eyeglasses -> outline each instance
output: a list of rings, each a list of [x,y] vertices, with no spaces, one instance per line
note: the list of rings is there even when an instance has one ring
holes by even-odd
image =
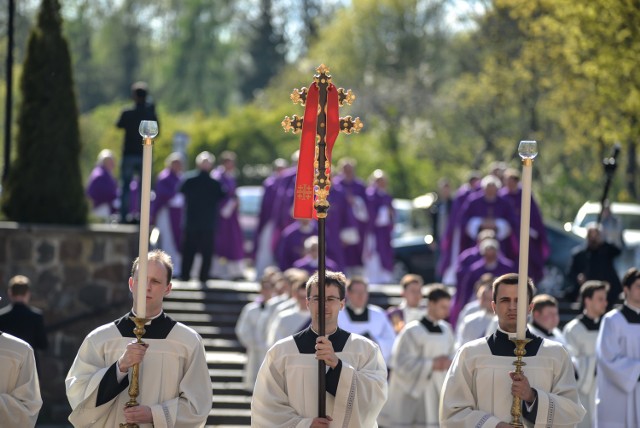
[[[327,296],[329,297],[325,297],[325,302],[328,303],[334,303],[339,302],[343,299],[340,299],[340,297],[332,296]],[[320,299],[319,298],[318,296],[312,296],[308,298],[309,301],[313,303],[318,303]]]

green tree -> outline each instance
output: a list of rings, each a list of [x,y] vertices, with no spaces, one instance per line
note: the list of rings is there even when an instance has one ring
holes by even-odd
[[[81,224],[86,222],[87,204],[82,183],[79,164],[80,144],[77,107],[73,85],[70,56],[67,43],[62,33],[62,22],[58,0],[42,0],[36,23],[30,34],[21,82],[22,99],[18,120],[17,156],[11,168],[3,189],[2,209],[11,221],[38,223]]]
[[[248,49],[252,64],[246,69],[241,88],[244,98],[248,100],[253,99],[255,91],[262,89],[268,84],[272,76],[276,75],[280,71],[283,66],[285,61],[284,54],[286,49],[282,30],[278,30],[273,26],[272,7],[272,0],[260,0],[260,14],[253,26],[253,33],[250,40]]]

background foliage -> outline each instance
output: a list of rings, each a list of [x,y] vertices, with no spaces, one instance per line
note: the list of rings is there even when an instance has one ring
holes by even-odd
[[[172,137],[177,130],[190,135],[189,160],[204,147],[216,153],[226,149],[238,151],[242,184],[258,183],[268,170],[254,165],[267,165],[277,156],[288,157],[298,144],[297,138],[283,133],[279,125],[284,115],[302,114],[302,109],[290,103],[288,96],[294,87],[309,86],[315,67],[322,62],[330,66],[336,85],[353,89],[359,99],[341,113],[360,116],[365,123],[364,133],[338,138],[334,158],[346,155],[358,158],[358,173],[365,178],[377,167],[390,172],[392,192],[398,197],[413,197],[435,189],[438,177],[448,176],[457,186],[472,168],[485,171],[492,160],[502,160],[519,169],[518,140],[538,139],[541,152],[534,165],[534,191],[546,216],[568,221],[585,200],[599,200],[605,179],[601,162],[616,142],[623,146],[611,194],[613,200],[637,201],[637,155],[640,73],[636,64],[640,53],[640,8],[626,0],[593,0],[585,3],[568,0],[331,0],[61,0],[65,31],[69,39],[79,106],[82,145],[81,166],[86,178],[101,147],[120,151],[122,134],[113,126],[121,108],[127,105],[128,88],[134,80],[148,80],[159,111],[162,130],[154,151],[156,173],[172,147]],[[29,29],[40,1],[19,2],[16,23],[16,74],[20,74]]]

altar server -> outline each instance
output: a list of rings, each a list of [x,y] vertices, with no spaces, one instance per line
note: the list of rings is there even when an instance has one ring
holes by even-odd
[[[251,426],[256,428],[271,427],[291,427],[328,426],[354,428],[367,427],[377,427],[376,419],[387,397],[386,367],[379,347],[371,341],[361,336],[347,331],[339,327],[338,314],[344,307],[346,277],[341,273],[327,271],[325,275],[325,336],[318,336],[319,322],[318,303],[318,274],[311,277],[307,284],[308,307],[311,313],[311,327],[277,342],[267,353],[259,372],[251,404]],[[326,417],[318,417],[318,359],[326,362]]]
[[[451,363],[451,358],[454,352],[454,336],[451,326],[444,320],[449,314],[452,296],[444,286],[437,284],[428,287],[426,294],[427,302],[427,311],[420,320],[409,322],[399,335],[394,344],[391,360],[392,370],[390,375],[389,398],[383,410],[384,425],[395,428],[408,427],[439,427],[438,412],[439,398],[446,373]]]
[[[596,428],[627,428],[640,426],[640,271],[636,268],[630,268],[624,275],[622,283],[625,300],[623,305],[607,313],[603,319],[596,347],[597,359]]]
[[[141,428],[186,426],[193,427],[204,427],[212,404],[212,388],[202,339],[194,330],[181,323],[175,321],[162,311],[163,297],[171,292],[172,263],[170,257],[162,251],[156,250],[148,254],[147,290],[146,297],[146,317],[151,320],[145,327],[144,344],[137,343],[133,331],[135,326],[130,317],[136,316],[133,310],[121,318],[94,330],[85,338],[65,380],[67,397],[72,409],[69,419],[75,427],[97,426],[118,428],[121,423],[137,423]],[[139,405],[132,407],[125,406],[129,398],[128,389],[132,367],[139,363],[140,390],[137,399]],[[128,284],[133,296],[133,308],[137,307],[138,270],[139,260],[135,259]]]
[[[494,280],[492,307],[499,319],[499,327],[495,334],[472,341],[462,346],[456,355],[447,374],[440,403],[440,423],[443,428],[489,427],[505,428],[510,427],[512,394],[522,399],[523,424],[528,427],[573,427],[581,421],[586,411],[579,401],[573,366],[566,350],[559,343],[533,336],[529,331],[526,336],[532,340],[525,347],[524,366],[522,374],[516,374],[513,369],[515,343],[508,339],[516,333],[518,274],[506,274]],[[528,299],[530,303],[534,293],[533,281],[528,280]]]

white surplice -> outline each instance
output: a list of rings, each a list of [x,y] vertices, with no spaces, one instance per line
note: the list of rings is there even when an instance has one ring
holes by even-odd
[[[500,422],[511,422],[510,414],[512,401],[510,372],[514,370],[515,356],[503,356],[493,355],[487,337],[468,342],[459,349],[447,374],[440,402],[440,420],[442,428],[493,428]],[[537,410],[535,424],[523,418],[523,422],[526,427],[575,427],[584,417],[585,411],[579,400],[573,367],[569,355],[562,345],[555,342],[538,338],[542,341],[535,356],[524,356],[525,365],[523,370],[531,385],[537,392]],[[503,332],[497,331],[494,336],[499,336]]]
[[[245,390],[252,391],[254,386],[258,371],[267,349],[266,342],[266,337],[264,333],[264,329],[260,323],[264,316],[264,312],[268,310],[266,304],[259,302],[251,302],[244,306],[239,317],[235,327],[235,335],[246,350],[247,362],[245,367],[243,384]]]
[[[194,330],[180,323],[175,323],[166,337],[161,339],[142,338],[149,346],[139,369],[140,391],[137,401],[141,405],[150,406],[154,424],[140,424],[141,428],[204,427],[212,404],[212,388],[202,340]],[[86,337],[80,348],[66,379],[67,396],[73,410],[69,419],[75,427],[117,427],[125,421],[123,409],[129,398],[127,387],[107,403],[96,406],[101,383],[105,376],[115,376],[115,364],[133,338],[123,336],[114,322],[97,328]]]
[[[318,363],[314,353],[301,353],[292,335],[275,344],[268,352],[258,374],[251,405],[251,426],[257,428],[306,428],[317,415],[318,409]],[[349,335],[342,349],[335,352],[342,364],[335,396],[326,392],[326,413],[333,418],[330,427],[359,428],[377,428],[376,419],[387,397],[387,370],[379,347],[371,341],[356,334],[343,332]]]
[[[587,412],[586,416],[578,426],[580,428],[590,428],[594,426],[595,422],[596,364],[596,343],[599,330],[596,328],[588,328],[582,320],[582,317],[577,317],[565,325],[563,332],[570,353],[575,364],[578,379],[577,380],[578,390],[580,399]]]
[[[34,427],[42,404],[38,378],[33,350],[29,344],[21,339],[6,333],[0,333],[0,425],[10,427]]]
[[[597,374],[596,411],[598,428],[628,428],[640,426],[640,322],[629,322],[622,311],[634,311],[624,305],[622,309],[615,309],[607,313],[603,318],[596,346],[597,358]]]
[[[366,321],[361,321],[357,319],[352,319],[348,312],[347,307],[339,312],[338,321],[338,325],[344,330],[364,336],[372,340],[379,345],[381,351],[386,363],[390,361],[391,352],[396,335],[392,325],[385,311],[381,308],[375,305],[370,304],[366,306]]]
[[[380,420],[382,425],[395,428],[406,427],[437,427],[439,399],[446,371],[433,371],[433,359],[442,356],[452,356],[454,351],[454,336],[451,326],[445,321],[439,321],[435,324],[441,331],[429,331],[424,322],[418,321],[412,321],[402,330],[395,341],[391,359],[393,367],[390,377],[389,388],[389,397],[383,409]]]

